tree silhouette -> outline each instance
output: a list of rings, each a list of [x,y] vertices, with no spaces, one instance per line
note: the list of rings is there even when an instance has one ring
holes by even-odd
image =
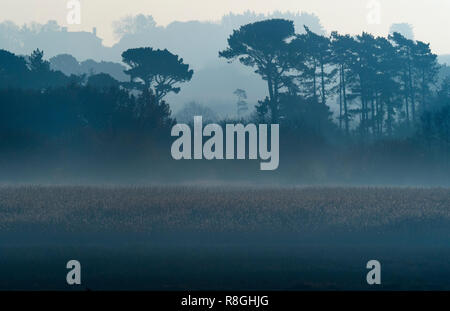
[[[405,23],[395,23],[391,25],[389,32],[390,35],[393,35],[394,33],[398,33],[409,40],[414,40],[414,34],[413,27],[411,24]]]
[[[290,69],[287,39],[294,37],[295,32],[293,22],[281,19],[271,19],[242,26],[238,30],[234,30],[232,35],[228,39],[228,47],[226,50],[219,52],[219,56],[231,60],[238,58],[241,63],[250,67],[256,67],[256,73],[260,75],[267,83],[269,94],[271,119],[275,124],[278,120],[278,114],[279,106],[278,97],[281,88],[289,85],[289,80],[286,75]]]
[[[435,83],[437,78],[438,70],[437,56],[431,52],[430,45],[420,41],[417,41],[415,48],[413,57],[418,79],[419,81],[421,97],[421,107],[423,112],[427,106],[427,98],[430,92],[430,85]]]
[[[30,79],[29,83],[30,87],[38,89],[46,89],[52,87],[64,86],[71,82],[70,78],[68,79],[63,73],[59,71],[55,71],[51,70],[49,61],[44,60],[44,51],[37,49],[32,52],[32,53],[28,58],[28,65],[30,72]]]
[[[93,87],[99,89],[107,89],[113,87],[117,87],[121,84],[119,82],[109,75],[105,73],[101,73],[93,75],[92,75],[88,78],[87,83],[88,86]]]
[[[156,23],[151,15],[148,16],[141,14],[134,16],[127,16],[118,21],[113,23],[114,33],[117,38],[120,38],[126,35],[130,35],[147,32],[156,27]]]
[[[62,72],[67,75],[74,74],[81,74],[80,64],[76,58],[69,54],[60,54],[58,55],[53,57],[49,59],[51,68],[54,70],[58,70]]]
[[[333,78],[337,74],[335,69],[326,68],[332,63],[332,54],[330,38],[314,33],[306,26],[304,26],[306,33],[295,36],[297,38],[291,42],[295,49],[299,50],[303,57],[300,57],[304,64],[303,68],[297,65],[297,69],[303,69],[303,74],[301,78],[312,81],[309,93],[312,97],[317,99],[319,91],[322,104],[326,104],[327,90],[327,86],[331,83]]]
[[[245,90],[241,89],[237,89],[232,93],[238,97],[237,108],[237,113],[238,117],[240,117],[248,111],[248,104],[245,100],[247,99],[247,95]]]
[[[396,49],[397,57],[401,67],[400,70],[400,84],[404,99],[405,111],[405,117],[408,128],[411,120],[411,118],[415,120],[415,106],[416,106],[414,82],[414,71],[413,56],[415,47],[415,43],[413,41],[406,38],[398,32],[395,32],[389,35],[389,39],[392,43],[395,49]]]
[[[129,75],[132,85],[140,87],[143,85],[145,90],[151,91],[154,95],[157,103],[170,92],[178,93],[181,89],[175,84],[190,81],[193,75],[193,70],[189,70],[189,65],[183,63],[183,59],[171,53],[167,50],[155,50],[149,47],[143,48],[130,49],[122,53],[123,62],[131,68],[124,72]]]
[[[5,50],[0,49],[0,88],[16,87],[24,83],[24,78],[28,75],[28,70],[26,60],[22,57],[9,52]]]
[[[353,72],[351,70],[356,59],[356,56],[354,52],[356,44],[354,38],[349,35],[341,35],[336,32],[332,32],[331,36],[331,40],[333,55],[333,61],[339,72],[339,93],[340,111],[339,120],[341,129],[342,127],[342,121],[344,121],[345,132],[349,135],[350,129],[350,122],[352,117],[350,111],[348,88],[354,76]]]
[[[29,58],[28,63],[30,71],[40,74],[50,71],[50,63],[43,58],[44,56],[44,51],[37,49],[32,52],[32,53]]]

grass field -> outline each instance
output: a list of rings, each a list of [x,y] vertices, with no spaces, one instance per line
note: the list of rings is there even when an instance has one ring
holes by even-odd
[[[383,283],[379,289],[450,289],[450,188],[356,188],[335,187],[331,188],[221,187],[217,186],[201,187],[168,186],[154,187],[81,187],[23,186],[19,187],[0,187],[0,289],[70,289],[65,283],[65,263],[71,259],[81,260],[83,270],[83,284],[79,289],[368,289],[365,279],[367,260],[376,259],[382,263]]]

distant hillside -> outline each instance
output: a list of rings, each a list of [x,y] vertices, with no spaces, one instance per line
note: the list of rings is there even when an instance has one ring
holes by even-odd
[[[45,25],[34,23],[27,25],[19,26],[11,22],[7,21],[0,23],[0,48],[5,49],[16,54],[23,55],[28,55],[37,48],[44,51],[47,58],[55,56],[59,54],[69,54],[73,55],[78,59],[84,60],[90,58],[98,61],[111,58],[108,54],[109,48],[103,46],[100,38],[96,36],[95,31],[91,32],[69,32],[66,27],[62,27],[54,21],[50,21]]]
[[[120,63],[108,62],[103,61],[97,62],[91,59],[86,60],[80,63],[76,58],[69,54],[60,54],[49,59],[52,70],[58,70],[69,76],[73,74],[78,75],[84,74],[88,75],[100,73],[105,73],[110,75],[114,78],[119,81],[124,81],[128,80],[128,76],[123,71],[127,68]]]
[[[64,27],[58,25],[56,21],[50,21],[46,24],[34,23],[20,26],[8,21],[0,23],[0,48],[5,49],[19,55],[27,55],[37,48],[44,50],[46,57],[50,58],[59,54],[69,54],[81,61],[92,59],[96,61],[109,61],[120,62],[122,52],[130,48],[149,46],[160,48],[166,48],[181,56],[194,67],[199,68],[216,59],[219,49],[225,48],[226,40],[233,30],[244,24],[268,18],[283,18],[293,20],[298,31],[302,31],[304,23],[315,32],[325,33],[318,17],[312,14],[302,13],[282,13],[278,12],[268,15],[247,12],[239,15],[232,14],[225,16],[218,22],[202,22],[196,21],[174,22],[165,27],[157,26],[152,17],[141,15],[127,17],[114,23],[115,32],[119,39],[118,43],[112,47],[105,47],[102,43],[102,39],[97,37],[95,29],[91,32],[70,32]]]
[[[246,13],[237,15],[231,14],[223,17],[219,23],[194,21],[182,22],[174,22],[165,27],[156,26],[156,24],[151,16],[139,15],[135,17],[129,17],[115,23],[115,32],[120,37],[120,41],[111,48],[114,50],[114,55],[120,55],[123,51],[133,47],[144,46],[149,46],[159,48],[166,48],[172,52],[180,55],[188,63],[196,69],[202,68],[218,60],[218,52],[226,47],[228,38],[234,30],[245,24],[269,18],[281,18],[293,20],[298,33],[304,32],[304,25],[307,25],[312,31],[323,34],[325,31],[320,22],[319,18],[315,15],[304,13],[284,13],[276,12],[270,15],[256,14],[247,11]]]

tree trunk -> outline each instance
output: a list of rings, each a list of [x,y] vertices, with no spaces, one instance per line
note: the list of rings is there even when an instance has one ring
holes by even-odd
[[[346,133],[348,136],[349,132],[349,121],[348,108],[346,94],[346,89],[345,72],[343,64],[341,67],[342,75],[343,96],[344,104],[344,113],[345,127]]]
[[[325,76],[324,69],[324,65],[322,60],[321,65],[321,79],[322,95],[322,104],[326,105],[326,101],[325,88],[325,79],[324,74]]]
[[[408,66],[408,70],[409,78],[408,76],[409,82],[409,86],[411,101],[411,106],[412,120],[414,123],[415,119],[415,110],[416,106],[415,101],[414,82],[413,80],[412,73],[411,63],[409,61]],[[409,53],[408,56],[409,58]]]
[[[342,73],[340,69],[339,71],[339,129],[342,130],[342,114],[343,110],[342,95]]]

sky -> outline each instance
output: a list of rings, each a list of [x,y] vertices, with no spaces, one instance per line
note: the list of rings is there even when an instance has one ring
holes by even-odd
[[[112,45],[115,41],[112,23],[128,15],[144,14],[153,16],[157,24],[164,26],[174,21],[198,20],[203,21],[218,21],[222,16],[231,12],[236,13],[242,13],[248,10],[258,13],[268,13],[276,10],[283,11],[315,13],[319,18],[327,31],[336,30],[343,33],[355,34],[367,31],[376,35],[386,35],[392,23],[409,23],[413,25],[416,39],[431,43],[432,50],[438,54],[450,54],[450,0],[0,0],[0,21],[10,20],[20,25],[34,21],[44,23],[50,20],[56,20],[60,25],[68,27],[69,31],[90,31],[96,26],[98,36],[102,38],[105,45]],[[72,1],[80,2],[80,24],[68,24],[67,17],[71,10],[66,5]]]

